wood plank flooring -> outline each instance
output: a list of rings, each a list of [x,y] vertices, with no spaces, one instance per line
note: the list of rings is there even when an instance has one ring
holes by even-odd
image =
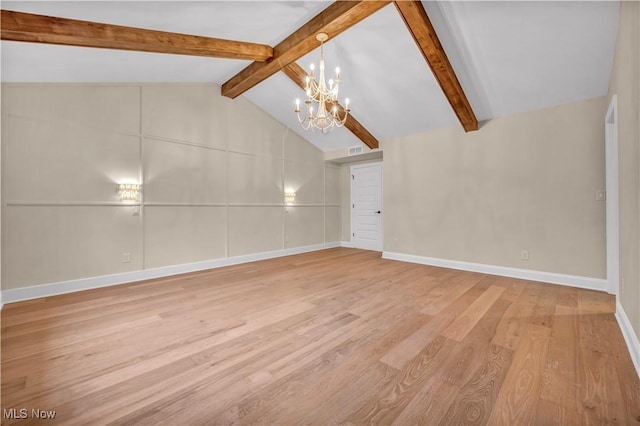
[[[119,424],[123,425],[260,424],[371,424],[524,425],[581,424],[640,425],[640,384],[614,316],[614,298],[603,293],[547,284],[385,260],[376,252],[341,248],[6,305],[1,316],[1,386],[2,424]],[[55,419],[33,419],[32,409],[55,411]]]

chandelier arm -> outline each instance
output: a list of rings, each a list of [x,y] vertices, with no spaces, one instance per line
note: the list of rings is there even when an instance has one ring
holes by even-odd
[[[300,115],[300,110],[296,111],[296,112],[298,120],[301,126],[305,131],[310,129],[311,127],[311,122],[306,116],[303,120]]]
[[[333,107],[335,110],[332,115],[333,115],[336,121],[336,125],[337,127],[341,127],[346,123],[348,116],[349,110],[341,107],[336,102]]]

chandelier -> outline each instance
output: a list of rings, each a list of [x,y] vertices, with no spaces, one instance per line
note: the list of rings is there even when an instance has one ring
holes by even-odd
[[[338,102],[338,95],[339,85],[341,81],[340,69],[336,68],[336,76],[335,80],[331,79],[326,84],[325,79],[325,69],[323,44],[328,38],[327,33],[320,33],[315,37],[320,43],[321,52],[319,66],[319,78],[316,82],[315,75],[315,66],[311,63],[310,72],[306,77],[305,82],[306,99],[305,104],[305,112],[304,116],[301,115],[300,104],[300,100],[296,98],[296,107],[295,112],[298,118],[300,124],[304,130],[318,130],[325,134],[337,127],[342,127],[346,121],[349,111],[349,99],[345,98],[345,106],[343,109]]]

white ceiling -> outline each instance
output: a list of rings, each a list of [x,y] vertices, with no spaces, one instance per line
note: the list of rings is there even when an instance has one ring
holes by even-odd
[[[605,95],[607,91],[618,21],[619,2],[460,1],[456,2],[423,2],[478,119],[482,120]],[[327,43],[325,53],[328,70],[340,65],[342,72],[341,98],[350,97],[353,115],[380,141],[432,129],[460,125],[438,84],[394,7],[390,5]],[[41,14],[275,45],[331,3],[323,1],[294,2],[290,1],[74,1],[44,1],[2,2],[2,8]],[[11,42],[2,41],[2,82],[212,82],[220,84],[248,65],[246,61]],[[302,91],[280,72],[247,92],[245,96],[324,151],[360,144],[347,129],[338,129],[328,135],[301,131],[293,112],[294,100],[302,95]],[[305,68],[320,57],[317,49],[297,62]]]

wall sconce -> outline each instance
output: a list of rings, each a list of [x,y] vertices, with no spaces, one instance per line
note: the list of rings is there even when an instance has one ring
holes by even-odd
[[[285,199],[285,203],[288,205],[292,205],[295,201],[296,195],[296,193],[292,191],[285,191],[284,195]]]
[[[121,201],[126,202],[136,202],[142,189],[142,185],[138,184],[120,184],[117,186],[117,190],[121,197]]]

